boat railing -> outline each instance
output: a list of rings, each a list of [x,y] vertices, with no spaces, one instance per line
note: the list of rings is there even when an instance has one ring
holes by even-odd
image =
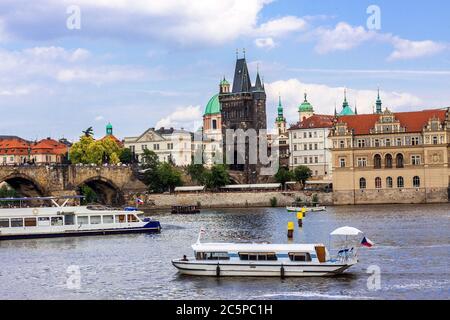
[[[356,253],[353,247],[351,248],[345,248],[338,250],[336,258],[337,261],[342,262],[346,262],[355,258],[356,257]]]

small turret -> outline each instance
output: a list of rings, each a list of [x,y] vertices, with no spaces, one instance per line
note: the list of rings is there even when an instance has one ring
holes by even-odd
[[[230,84],[225,78],[225,76],[224,76],[222,81],[221,81],[219,86],[220,88],[220,92],[221,94],[225,94],[230,93]]]
[[[112,127],[111,123],[108,123],[106,127],[106,135],[108,136],[112,136],[113,134],[113,125]]]

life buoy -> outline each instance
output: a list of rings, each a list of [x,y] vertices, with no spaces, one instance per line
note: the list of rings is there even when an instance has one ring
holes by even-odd
[[[32,211],[33,214],[36,215],[40,212],[39,211],[37,208],[34,208]]]

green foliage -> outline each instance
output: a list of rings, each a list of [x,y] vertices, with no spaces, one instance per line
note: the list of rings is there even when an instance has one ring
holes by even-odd
[[[182,179],[181,172],[176,169],[170,162],[166,163],[160,163],[158,156],[154,152],[149,150],[145,150],[142,159],[143,167],[145,170],[144,178],[144,182],[148,187],[151,192],[160,193],[168,191],[173,191],[174,188],[182,185]]]
[[[86,185],[84,185],[79,189],[81,189],[80,192],[82,196],[84,196],[85,197],[81,200],[81,204],[84,205],[98,202],[98,196],[94,190],[90,187]]]
[[[133,161],[133,154],[129,148],[124,148],[121,153],[119,157],[121,163],[127,164],[131,164]]]
[[[293,177],[291,172],[285,168],[281,167],[275,175],[275,178],[277,182],[283,184],[284,186],[286,182],[290,181]]]
[[[310,168],[306,166],[299,166],[295,168],[293,172],[293,176],[296,181],[301,183],[304,185],[307,180],[312,177],[312,172]]]
[[[15,190],[6,186],[7,185],[3,185],[0,189],[0,198],[16,198],[20,196],[18,192]],[[3,201],[5,202],[0,202],[0,205],[16,205],[19,203],[16,201]]]
[[[211,169],[211,170],[206,172],[205,175],[205,184],[208,189],[215,190],[219,189],[219,188],[229,184],[230,183],[230,179],[227,167],[224,165],[214,165]]]
[[[158,189],[161,191],[167,191],[165,190],[173,191],[174,188],[182,185],[182,181],[181,174],[172,164],[168,163],[163,163],[158,166],[157,172],[159,183]]]
[[[92,136],[85,133],[84,135],[80,137],[80,140],[73,145],[70,150],[70,158],[73,164],[92,164],[100,165],[104,163],[112,164],[116,164],[120,162],[120,158],[125,148],[120,147],[114,140],[108,138],[100,140],[95,140]]]
[[[146,149],[145,149],[143,154],[141,158],[142,167],[145,169],[152,169],[156,170],[160,162],[159,163],[159,159],[156,153],[150,150]]]
[[[312,199],[313,204],[315,204],[319,203],[319,198],[317,194],[313,194]]]
[[[187,174],[191,177],[192,181],[193,181],[200,185],[204,185],[205,183],[207,170],[205,168],[202,164],[195,164],[193,163],[188,166],[186,170]]]
[[[270,203],[271,207],[276,207],[278,203],[277,199],[278,198],[274,197],[270,199]]]

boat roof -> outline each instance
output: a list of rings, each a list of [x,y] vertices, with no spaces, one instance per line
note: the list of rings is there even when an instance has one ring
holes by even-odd
[[[67,199],[81,199],[85,197],[83,196],[77,195],[75,196],[58,196],[38,197],[20,197],[12,198],[14,197],[6,198],[0,198],[0,202],[4,202],[21,201],[30,201],[43,200],[41,201],[48,200]]]
[[[323,246],[323,244],[280,244],[258,243],[197,243],[191,246],[194,251],[207,252],[294,252],[298,251],[303,252],[308,252],[315,251],[315,246]]]

